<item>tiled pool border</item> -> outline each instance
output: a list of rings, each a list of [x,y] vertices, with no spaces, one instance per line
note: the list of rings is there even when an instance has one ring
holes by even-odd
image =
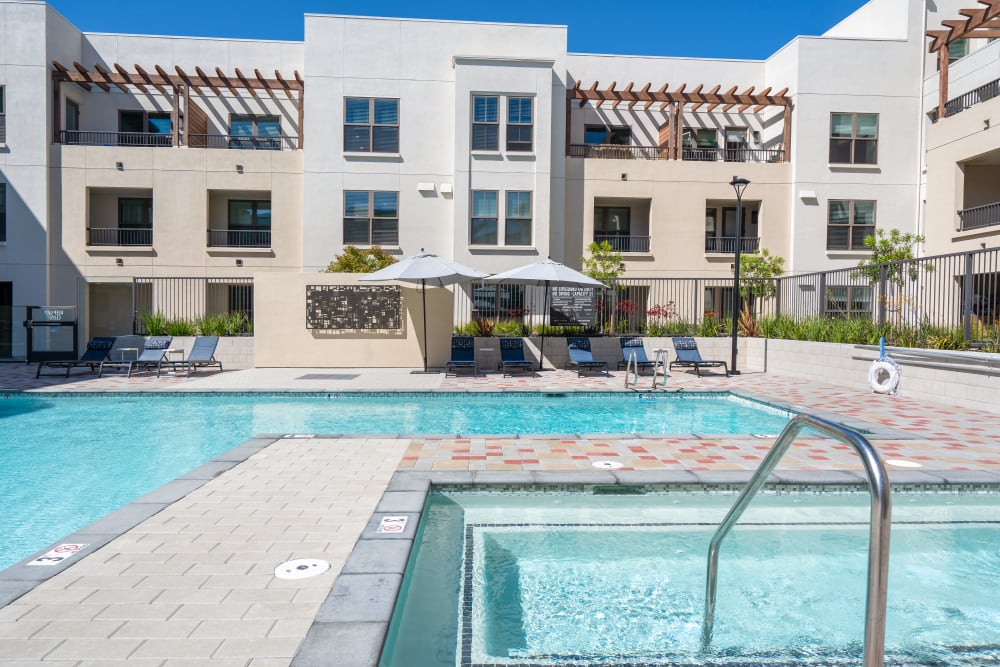
[[[417,530],[428,496],[432,489],[453,490],[553,490],[578,491],[597,486],[661,486],[680,491],[697,490],[740,491],[755,471],[444,471],[438,472],[396,471],[380,501],[318,612],[292,663],[292,667],[323,667],[329,664],[329,655],[338,655],[338,667],[367,667],[378,664]],[[949,491],[1000,491],[1000,475],[986,471],[911,471],[889,470],[890,481],[893,486],[911,491],[941,491],[947,485]],[[853,490],[864,488],[867,480],[860,471],[777,471],[769,478],[768,487],[791,492],[821,485],[829,490]],[[405,516],[408,520],[402,533],[377,533],[382,518]]]

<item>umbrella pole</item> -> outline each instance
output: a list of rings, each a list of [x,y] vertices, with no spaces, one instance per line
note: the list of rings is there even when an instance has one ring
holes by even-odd
[[[544,343],[545,339],[544,328],[549,316],[548,300],[549,296],[549,281],[545,281],[545,292],[543,302],[543,320],[542,333],[540,345],[540,356],[539,371],[543,370],[544,360]]]
[[[421,290],[422,296],[423,318],[423,350],[424,372],[428,372],[427,349],[428,342],[427,337],[426,310],[426,280],[422,279],[421,282],[422,289]]]

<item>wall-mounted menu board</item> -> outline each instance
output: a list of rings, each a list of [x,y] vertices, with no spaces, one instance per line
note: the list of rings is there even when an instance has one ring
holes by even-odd
[[[402,300],[400,286],[316,285],[306,285],[306,328],[326,330],[400,330],[402,326]]]
[[[592,326],[596,324],[596,314],[594,302],[594,288],[566,287],[552,287],[550,297],[550,324],[554,325],[583,326]]]

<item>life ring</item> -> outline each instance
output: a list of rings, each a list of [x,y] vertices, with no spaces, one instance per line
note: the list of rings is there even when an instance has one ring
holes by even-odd
[[[897,393],[900,381],[900,370],[898,364],[893,360],[887,357],[885,360],[875,360],[870,367],[868,375],[869,385],[874,393],[895,395]]]

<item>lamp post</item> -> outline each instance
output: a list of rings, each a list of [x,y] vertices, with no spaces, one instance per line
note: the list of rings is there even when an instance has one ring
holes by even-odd
[[[738,345],[738,331],[740,308],[740,269],[742,238],[742,196],[750,181],[746,179],[734,176],[730,183],[734,190],[737,198],[735,252],[734,277],[732,300],[732,329],[731,333],[732,343],[730,367],[731,374],[739,374],[737,367]]]

